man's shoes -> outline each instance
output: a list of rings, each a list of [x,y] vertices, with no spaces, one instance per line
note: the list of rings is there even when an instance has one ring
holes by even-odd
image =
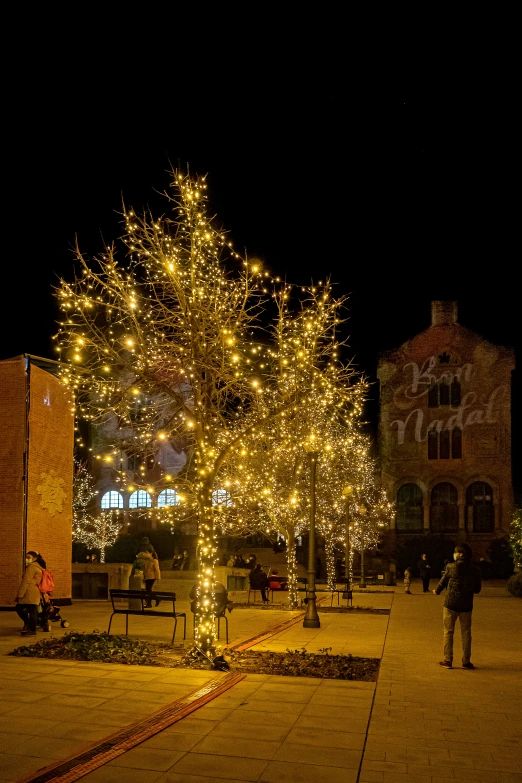
[[[452,667],[452,663],[448,661],[440,661],[439,664],[442,667],[451,669]]]
[[[462,664],[462,668],[465,669],[475,669],[475,667],[471,662],[467,662],[469,663]]]
[[[155,602],[155,606],[157,607],[161,603],[161,599],[156,599]]]
[[[146,603],[144,607],[145,608],[152,608],[152,603]]]
[[[24,630],[21,633],[22,636],[37,636],[36,631]]]

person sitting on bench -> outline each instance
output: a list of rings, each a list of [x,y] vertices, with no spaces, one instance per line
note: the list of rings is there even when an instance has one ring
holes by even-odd
[[[221,583],[216,581],[214,584],[215,616],[223,615],[227,609],[230,614],[233,608],[233,602],[229,599],[228,592],[224,585]],[[197,583],[193,585],[189,594],[191,601],[190,607],[193,614],[197,614],[197,595],[198,585]]]
[[[268,578],[266,574],[262,569],[261,565],[259,563],[250,571],[249,578],[251,589],[260,591],[263,603],[268,603],[268,599],[266,595],[266,590],[268,586]]]
[[[278,570],[273,568],[269,578],[269,588],[273,590],[275,589],[277,590],[281,589],[281,581],[278,577]]]

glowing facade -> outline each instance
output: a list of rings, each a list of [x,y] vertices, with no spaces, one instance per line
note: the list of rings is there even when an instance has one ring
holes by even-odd
[[[515,365],[514,351],[491,343],[459,324],[457,318],[457,302],[435,300],[432,304],[432,322],[430,327],[395,350],[381,355],[378,366],[380,386],[380,438],[382,477],[390,499],[396,503],[395,519],[390,526],[390,536],[434,533],[469,542],[476,554],[486,554],[491,539],[507,536],[513,512],[513,499],[511,453],[511,374]]]

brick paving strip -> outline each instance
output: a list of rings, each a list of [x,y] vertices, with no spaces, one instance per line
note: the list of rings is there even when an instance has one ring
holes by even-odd
[[[95,744],[88,750],[51,765],[27,777],[20,779],[19,783],[71,783],[126,752],[185,717],[222,694],[245,678],[245,674],[231,672],[210,681],[203,687],[159,710],[148,717],[122,729],[100,742]]]

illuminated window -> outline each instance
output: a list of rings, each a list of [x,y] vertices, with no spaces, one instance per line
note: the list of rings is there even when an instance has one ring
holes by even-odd
[[[160,492],[158,496],[158,507],[165,507],[179,505],[180,503],[178,494],[175,490],[171,489],[165,489]]]
[[[221,489],[215,489],[212,494],[212,505],[216,505],[225,506],[229,507],[232,506],[232,499],[231,494],[227,490]]]
[[[116,491],[108,491],[102,496],[101,501],[101,509],[123,508],[123,497],[120,492]]]
[[[491,486],[484,482],[475,482],[467,488],[466,501],[468,516],[468,531],[471,523],[472,533],[486,533],[493,532],[494,528],[494,517],[493,494]]]
[[[144,490],[137,490],[130,495],[129,502],[129,508],[149,508],[152,506],[152,502],[150,494]]]
[[[421,532],[423,528],[422,492],[418,485],[411,482],[400,487],[397,494],[397,504],[396,527],[398,532]]]
[[[456,488],[449,482],[443,482],[436,485],[433,489],[431,495],[430,518],[430,523],[431,531],[441,533],[458,530],[458,493]]]

